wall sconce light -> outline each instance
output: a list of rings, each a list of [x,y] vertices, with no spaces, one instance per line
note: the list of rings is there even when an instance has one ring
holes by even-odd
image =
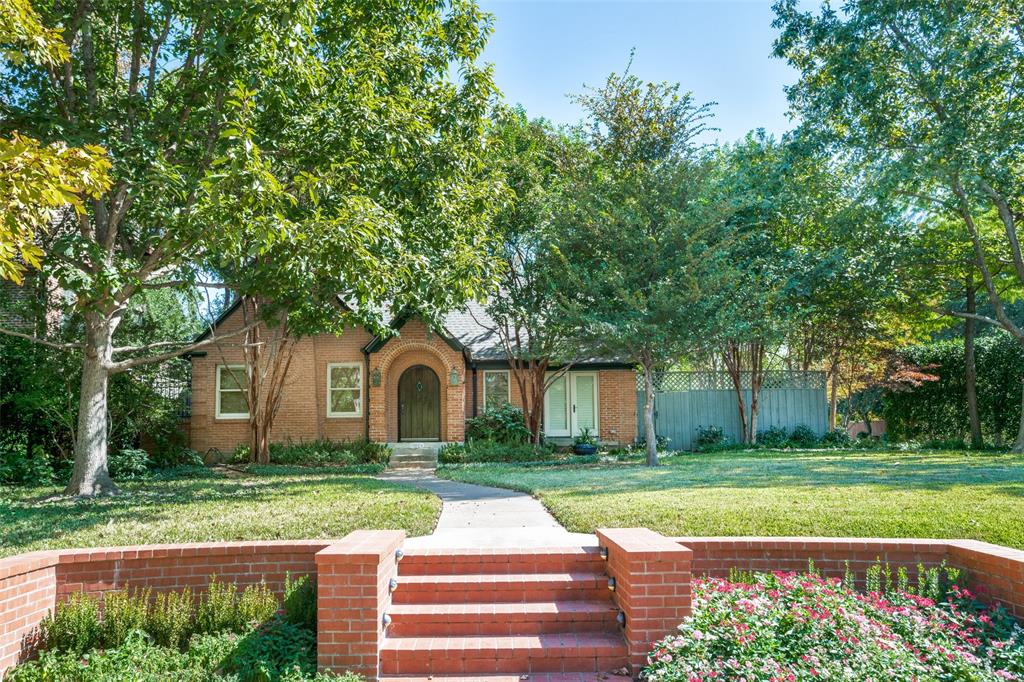
[[[382,618],[382,624],[384,628],[386,628],[391,624],[392,620],[391,616],[388,614],[384,614]]]
[[[378,388],[381,384],[381,372],[379,368],[375,368],[371,375],[371,385]]]
[[[616,581],[614,577],[610,577],[608,580],[608,589],[613,592],[615,591],[616,587]]]
[[[619,626],[625,627],[626,623],[626,617],[623,611],[619,611],[616,617],[616,620]]]
[[[449,375],[449,381],[450,385],[455,386],[459,385],[459,376],[457,368],[451,368]]]
[[[599,552],[601,559],[606,560],[608,560],[609,555],[609,551],[607,547],[600,547]]]
[[[391,578],[389,581],[389,591],[392,592],[398,587],[398,582],[396,578]]]
[[[395,556],[396,562],[400,562],[404,556],[404,551],[400,548],[399,548],[395,550]]]

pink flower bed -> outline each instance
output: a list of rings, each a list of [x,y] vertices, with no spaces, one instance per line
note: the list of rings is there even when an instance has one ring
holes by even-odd
[[[729,579],[694,580],[693,615],[680,626],[679,633],[658,642],[649,657],[644,679],[692,682],[715,680],[751,682],[824,680],[989,681],[1024,680],[1024,630],[1000,608],[986,606],[957,584],[939,585],[947,576],[934,569],[913,587],[902,572],[895,577],[877,567],[868,575],[868,592],[855,591],[852,579],[825,579],[813,573],[756,574]]]

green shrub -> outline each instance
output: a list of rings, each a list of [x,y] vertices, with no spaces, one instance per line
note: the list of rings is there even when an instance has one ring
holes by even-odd
[[[64,652],[78,656],[99,645],[101,633],[100,624],[100,612],[97,600],[91,596],[81,592],[73,593],[67,601],[57,607],[54,612],[43,619],[40,625],[44,646],[48,649]]]
[[[514,444],[483,440],[469,440],[464,444],[448,444],[439,451],[439,462],[443,464],[476,463],[527,462],[552,460],[555,454],[553,446],[539,446],[528,443]]]
[[[828,448],[847,448],[851,446],[853,440],[845,429],[838,428],[824,434],[819,441],[820,446]]]
[[[236,674],[241,681],[279,682],[286,673],[308,676],[316,673],[316,635],[308,629],[293,624],[282,618],[277,617],[268,621],[241,639],[232,653],[223,663],[223,672]]]
[[[294,580],[290,573],[286,575],[283,605],[283,617],[292,624],[304,627],[315,632],[317,625],[317,600],[316,585],[312,576],[300,576]]]
[[[270,448],[270,459],[272,464],[287,465],[318,466],[331,465],[387,464],[391,451],[387,445],[363,439],[351,441],[342,441],[320,440],[305,442],[271,443]],[[248,462],[248,448],[243,452]]]
[[[237,651],[242,648],[248,651],[259,650],[260,632],[254,631],[245,635],[230,633],[194,636],[184,652],[154,644],[148,637],[138,632],[131,634],[119,648],[102,651],[91,651],[82,656],[47,650],[40,652],[38,659],[26,662],[8,671],[5,682],[134,682],[142,680],[153,682],[264,682],[269,679],[284,682],[360,682],[362,678],[353,674],[340,675],[314,672],[308,665],[301,664],[289,670],[276,671],[262,678],[259,666],[247,664],[248,659],[238,660]],[[237,669],[230,672],[223,669],[224,661],[232,661]]]
[[[261,624],[272,618],[278,610],[279,604],[277,598],[264,582],[247,586],[238,600],[236,612],[236,628],[241,630]]]
[[[722,427],[713,425],[706,426],[699,425],[696,430],[696,436],[693,442],[698,449],[703,449],[710,446],[715,446],[726,443],[728,439]]]
[[[801,424],[795,427],[789,434],[789,444],[795,448],[808,448],[813,447],[818,443],[819,439],[815,432],[810,427]]]
[[[55,477],[55,472],[43,447],[39,445],[33,447],[31,456],[27,456],[27,434],[5,431],[0,433],[0,484],[8,484],[21,485],[25,484],[34,485],[50,483]]]
[[[530,440],[531,434],[525,423],[524,414],[522,409],[507,404],[499,408],[490,409],[477,416],[466,421],[466,440],[490,441],[503,444],[524,444]]]
[[[442,464],[458,464],[466,462],[466,446],[462,443],[453,443],[445,443],[440,449],[438,453],[438,461]]]
[[[197,609],[196,620],[196,632],[211,633],[225,631],[237,631],[238,624],[237,604],[238,600],[237,589],[235,585],[219,581],[214,574],[210,579],[205,596]]]
[[[182,648],[192,634],[195,628],[195,609],[190,588],[185,588],[182,592],[159,593],[153,604],[147,620],[146,630],[153,638],[156,643],[160,645],[178,649]]]
[[[116,480],[134,480],[147,478],[150,472],[149,468],[150,460],[147,452],[140,449],[122,449],[111,453],[108,463],[110,476]]]
[[[776,426],[772,426],[764,430],[758,432],[757,443],[764,448],[779,449],[784,448],[788,445],[789,437],[785,428]]]
[[[122,645],[134,631],[145,631],[151,599],[151,593],[150,589],[136,590],[130,595],[127,591],[107,593],[103,601],[103,613],[100,627],[101,633],[101,643],[104,648],[116,648]]]

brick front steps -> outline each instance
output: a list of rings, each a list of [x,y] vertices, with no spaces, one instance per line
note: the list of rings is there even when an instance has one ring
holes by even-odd
[[[409,552],[398,566],[398,582],[388,614],[392,620],[380,648],[380,669],[383,679],[415,679],[415,675],[428,675],[435,680],[483,679],[496,681],[525,679],[546,682],[592,679],[628,666],[627,646],[616,621],[618,610],[610,599],[605,564],[594,547],[529,551],[471,550]],[[478,677],[459,677],[476,673]]]

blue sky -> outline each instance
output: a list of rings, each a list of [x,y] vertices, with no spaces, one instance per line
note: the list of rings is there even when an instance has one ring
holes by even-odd
[[[483,59],[494,64],[496,81],[508,102],[522,104],[532,118],[542,116],[556,123],[576,123],[581,117],[581,110],[565,96],[601,82],[613,71],[621,72],[627,65],[631,48],[637,48],[631,72],[645,80],[679,82],[684,90],[692,90],[698,102],[716,101],[714,126],[721,129],[710,138],[730,142],[759,126],[777,135],[791,128],[783,86],[795,81],[797,73],[784,62],[770,56],[773,38],[771,0],[680,0],[656,2],[621,0],[480,0],[480,7],[495,16],[494,30]]]

